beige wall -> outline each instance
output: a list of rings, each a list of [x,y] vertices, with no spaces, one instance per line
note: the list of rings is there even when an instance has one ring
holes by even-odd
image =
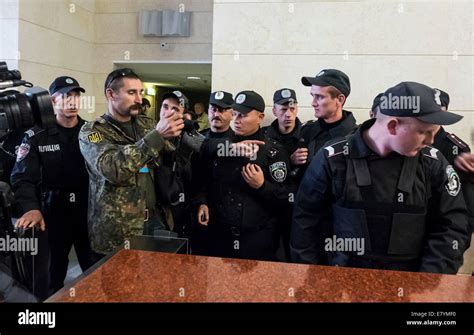
[[[19,7],[18,0],[6,0],[1,3],[0,10],[0,61],[6,61],[9,69],[18,69],[18,27]]]
[[[103,95],[103,87],[106,75],[114,69],[114,62],[178,61],[211,61],[212,53],[212,0],[62,0],[0,0],[0,26],[2,46],[11,45],[8,50],[0,49],[0,59],[8,59],[11,68],[19,68],[24,78],[47,89],[54,78],[61,75],[69,75],[75,77],[96,102],[89,114],[84,108],[80,115],[89,120],[105,112],[105,99]],[[191,26],[191,38],[164,38],[158,37],[146,38],[138,34],[138,11],[171,9],[192,11]],[[160,50],[160,42],[167,42],[170,46],[168,50]],[[9,34],[2,34],[7,26]],[[19,50],[20,57],[16,56]]]
[[[352,91],[347,101],[346,108],[354,112],[359,123],[366,119],[374,96],[379,92],[402,81],[417,81],[448,91],[451,97],[451,110],[463,115],[464,119],[456,125],[447,128],[470,143],[472,148],[474,134],[473,55],[473,20],[474,10],[472,1],[432,1],[418,2],[404,1],[402,6],[399,1],[286,1],[280,0],[250,1],[216,0],[214,5],[213,54],[213,90],[222,89],[235,93],[244,89],[253,89],[262,94],[267,104],[266,123],[273,118],[270,109],[274,90],[285,86],[295,89],[300,103],[300,118],[304,120],[313,119],[309,89],[301,84],[301,76],[314,75],[324,68],[337,68],[347,73],[351,79]]]
[[[95,92],[97,92],[97,105],[100,115],[105,109],[105,99],[102,93],[106,75],[113,69],[113,62],[167,61],[211,61],[212,53],[212,0],[96,0],[95,27],[95,41],[96,45],[94,59],[96,66],[96,72],[94,76]],[[138,34],[138,11],[143,10],[177,10],[181,9],[193,12],[191,19],[191,36],[186,38],[143,37]],[[168,42],[169,50],[163,50],[159,47],[161,42]]]

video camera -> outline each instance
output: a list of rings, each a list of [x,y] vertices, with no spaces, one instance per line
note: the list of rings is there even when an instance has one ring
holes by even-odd
[[[43,128],[49,128],[55,125],[55,118],[50,96],[47,90],[40,87],[35,87],[30,83],[21,79],[21,73],[17,70],[8,70],[7,62],[0,62],[0,141],[11,131],[18,129],[27,129],[37,125]],[[29,88],[23,93],[13,90],[1,91],[9,88],[23,86]]]

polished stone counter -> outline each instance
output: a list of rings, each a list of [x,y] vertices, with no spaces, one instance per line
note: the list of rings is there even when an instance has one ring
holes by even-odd
[[[48,299],[47,302],[474,302],[474,276],[444,275],[320,266],[218,258],[134,250],[121,250],[97,268],[84,276],[70,286],[64,288]]]

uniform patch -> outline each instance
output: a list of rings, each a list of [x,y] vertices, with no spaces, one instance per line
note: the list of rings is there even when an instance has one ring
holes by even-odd
[[[279,162],[273,163],[273,164],[269,166],[271,177],[277,182],[283,182],[286,178],[287,174],[287,170],[286,163],[281,161]]]
[[[102,141],[102,137],[100,133],[96,132],[93,132],[88,135],[88,139],[90,143],[98,143]]]
[[[26,143],[22,143],[19,147],[17,153],[17,157],[16,161],[19,162],[25,158],[28,154],[30,150],[30,145]]]
[[[29,137],[33,137],[35,134],[34,130],[32,129],[30,129],[26,131],[25,134]]]
[[[461,184],[459,176],[451,165],[446,166],[446,173],[448,178],[447,181],[445,185],[447,191],[449,195],[453,196],[457,196],[461,188]]]

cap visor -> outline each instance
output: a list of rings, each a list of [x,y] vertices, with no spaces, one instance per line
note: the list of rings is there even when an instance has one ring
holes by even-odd
[[[210,104],[221,108],[228,109],[226,108],[230,108],[234,105],[231,104],[227,104],[222,102],[210,102]]]
[[[83,93],[85,93],[85,89],[79,86],[69,86],[60,89],[53,93],[54,94],[58,93],[62,93],[62,94],[70,92],[75,90],[79,91]]]
[[[296,104],[298,103],[297,100],[296,100],[292,98],[287,98],[277,101],[275,101],[274,104],[283,105],[284,105],[290,102],[291,101]]]
[[[232,107],[235,110],[241,113],[243,113],[245,114],[250,112],[255,109],[254,108],[245,106],[238,104],[233,104]]]
[[[179,103],[179,99],[180,100],[178,96],[177,96],[173,93],[165,93],[162,97],[162,99],[163,101],[169,98],[172,98],[178,100]]]
[[[316,85],[317,86],[330,86],[330,84],[326,82],[323,78],[315,77],[302,77],[302,79],[301,80],[303,85],[308,86]]]
[[[456,123],[464,117],[462,116],[454,113],[441,111],[439,112],[435,112],[428,114],[422,116],[416,117],[420,121],[432,124],[441,125],[450,125]]]

